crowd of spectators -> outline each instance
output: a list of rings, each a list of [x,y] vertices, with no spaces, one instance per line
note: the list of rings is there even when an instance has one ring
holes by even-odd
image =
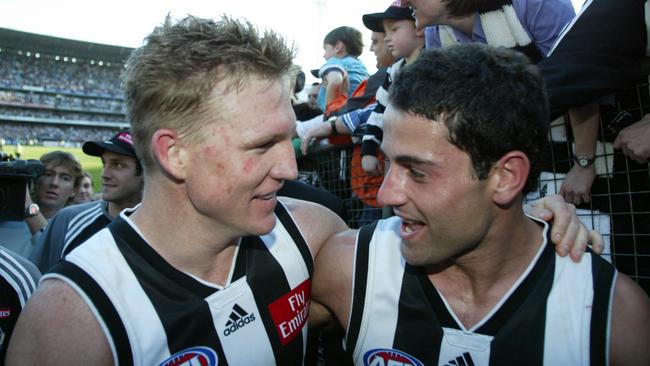
[[[0,55],[0,81],[5,86],[19,88],[24,86],[41,87],[46,91],[105,97],[121,97],[121,90],[119,84],[119,75],[122,65],[108,63],[100,65],[87,62],[67,62],[62,59],[57,60],[53,55],[42,55],[38,58],[33,55],[29,56],[23,52],[12,53],[4,50]]]
[[[17,143],[24,144],[33,143],[38,144],[45,140],[54,141],[62,141],[75,143],[79,143],[90,140],[105,140],[115,133],[116,128],[107,128],[87,127],[68,125],[32,124],[18,123],[7,123],[3,122],[0,131],[0,138],[4,140],[4,144],[13,145]]]
[[[99,113],[111,113],[126,114],[126,109],[122,99],[110,99],[90,97],[80,97],[68,95],[39,92],[18,90],[0,90],[0,104],[4,105],[23,106],[42,108],[61,109],[79,111],[91,111]]]

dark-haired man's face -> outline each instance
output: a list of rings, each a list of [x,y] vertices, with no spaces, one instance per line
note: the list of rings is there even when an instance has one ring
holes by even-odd
[[[370,50],[375,54],[377,63],[376,66],[378,68],[388,67],[394,63],[394,58],[391,53],[386,46],[384,41],[385,33],[381,32],[372,32],[371,39],[371,43]]]
[[[459,256],[473,248],[485,237],[489,224],[492,207],[488,181],[477,179],[470,156],[449,141],[447,127],[443,122],[430,120],[423,116],[398,110],[389,104],[384,115],[384,134],[382,149],[390,164],[378,195],[379,204],[393,207],[396,216],[401,217],[400,234],[402,240],[401,251],[408,264],[423,266],[441,263],[451,258]]]

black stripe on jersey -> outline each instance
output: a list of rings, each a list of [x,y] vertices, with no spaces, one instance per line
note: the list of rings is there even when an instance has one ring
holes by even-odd
[[[165,331],[170,353],[174,354],[191,347],[204,346],[213,349],[217,354],[221,363],[226,360],[223,350],[219,341],[219,335],[214,327],[212,315],[208,303],[203,299],[214,293],[217,289],[203,284],[186,274],[177,270],[168,263],[157,253],[121,218],[117,218],[109,227],[119,249],[153,305]]]
[[[415,267],[406,263],[399,300],[398,316],[395,333],[393,348],[407,353],[416,358],[426,365],[433,365],[438,363],[441,343],[444,334],[439,321],[430,305],[420,300],[428,297],[425,289],[433,290],[431,284],[423,267]],[[430,287],[422,287],[422,281],[426,281]],[[440,314],[447,314],[446,310]],[[422,324],[428,324],[424,328]]]
[[[555,250],[548,237],[547,243],[536,264],[528,275],[500,308],[477,332],[495,336],[492,342],[490,357],[490,364],[513,364],[542,365],[544,358],[544,347],[547,299],[553,284],[555,269]],[[549,227],[549,236],[551,231]]]
[[[88,274],[75,264],[66,261],[62,261],[57,264],[51,269],[50,273],[57,273],[69,279],[79,287],[92,301],[95,308],[106,325],[109,331],[116,350],[118,362],[119,365],[134,365],[133,357],[127,332],[119,316],[117,311],[108,297],[97,283]]]
[[[460,327],[448,311],[440,295],[429,279],[426,271],[422,270],[421,275],[417,277],[429,303],[435,314],[437,314],[437,319],[441,326],[447,328],[460,329]]]
[[[353,289],[354,289],[351,313],[346,338],[346,349],[350,354],[355,348],[360,329],[363,313],[363,309],[365,301],[368,269],[369,247],[370,241],[377,225],[377,220],[373,223],[363,226],[359,229],[356,247],[355,268]]]
[[[257,304],[270,304],[279,298],[287,294],[291,289],[281,266],[269,251],[260,237],[249,237],[240,244],[240,250],[246,254],[247,281],[252,291]],[[303,338],[301,334],[292,339],[287,345],[283,346],[268,306],[266,307],[259,307],[260,315],[272,347],[277,365],[286,365],[303,364]]]
[[[310,278],[313,276],[314,267],[312,255],[308,246],[303,237],[292,218],[285,207],[281,203],[277,203],[275,210],[275,213],[278,218],[293,240],[296,244],[301,253],[303,259],[307,266]]]
[[[608,324],[612,291],[614,285],[615,271],[613,266],[598,255],[591,253],[592,261],[592,272],[594,288],[594,298],[592,304],[592,308],[590,332],[590,365],[606,365],[610,362],[607,358],[609,346],[608,342],[609,336],[608,332],[609,324]]]

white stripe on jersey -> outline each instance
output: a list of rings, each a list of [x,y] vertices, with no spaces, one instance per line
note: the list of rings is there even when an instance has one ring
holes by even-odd
[[[0,274],[14,289],[18,295],[21,307],[24,307],[28,299],[33,293],[36,287],[34,280],[27,270],[15,259],[4,250],[0,249]]]
[[[398,318],[398,312],[394,310],[399,308],[399,295],[401,291],[403,276],[390,276],[396,272],[388,269],[387,267],[403,268],[405,263],[401,254],[399,245],[395,246],[387,244],[402,239],[397,235],[401,221],[398,216],[377,222],[376,232],[382,232],[381,242],[376,241],[376,236],[372,237],[369,246],[369,257],[366,292],[363,315],[355,348],[353,352],[353,359],[356,365],[363,365],[364,349],[384,348],[388,345],[392,345]],[[388,301],[372,301],[376,298],[386,299]],[[390,235],[395,237],[387,239]]]
[[[137,314],[137,316],[121,317],[132,346],[133,360],[135,365],[150,365],[157,364],[171,355],[167,346],[168,342],[160,342],[161,337],[165,337],[165,331],[156,310],[117,246],[109,229],[105,228],[100,231],[85,243],[66,256],[66,260],[80,267],[93,278],[109,298],[119,314]],[[117,354],[114,352],[114,361],[117,362]],[[111,339],[111,334],[106,334],[107,339]],[[90,308],[93,305],[86,299]],[[126,220],[131,224],[130,220]]]
[[[86,210],[81,212],[74,217],[69,223],[67,229],[64,241],[64,245],[61,252],[61,259],[70,243],[74,240],[81,231],[94,222],[97,217],[103,215],[103,207],[102,203],[97,205],[94,205]]]

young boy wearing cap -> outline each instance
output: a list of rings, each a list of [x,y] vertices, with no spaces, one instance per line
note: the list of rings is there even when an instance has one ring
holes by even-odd
[[[66,255],[97,232],[107,226],[123,209],[136,206],[141,200],[143,184],[142,168],[134,150],[130,131],[121,131],[109,140],[103,141],[89,141],[83,144],[82,150],[88,155],[101,157],[103,166],[101,200],[67,207],[58,214],[50,223],[39,239],[36,247],[29,258],[44,273]]]
[[[383,86],[379,88],[376,95],[377,105],[369,117],[366,126],[366,132],[362,139],[362,166],[364,171],[371,175],[379,176],[384,175],[378,157],[378,150],[382,140],[383,112],[387,103],[387,98],[390,85],[401,68],[415,60],[423,49],[425,41],[422,33],[416,30],[415,20],[410,9],[401,7],[400,1],[395,1],[382,13],[363,14],[363,21],[365,26],[374,32],[385,32],[384,42],[397,60],[391,67]]]

